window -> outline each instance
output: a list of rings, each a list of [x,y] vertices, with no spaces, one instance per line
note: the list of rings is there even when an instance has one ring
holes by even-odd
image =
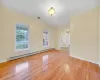
[[[25,50],[29,48],[29,38],[28,40],[29,36],[29,33],[28,26],[20,24],[17,24],[16,27],[16,50]]]
[[[44,31],[43,34],[43,45],[44,47],[48,47],[49,43],[49,36],[48,31]]]

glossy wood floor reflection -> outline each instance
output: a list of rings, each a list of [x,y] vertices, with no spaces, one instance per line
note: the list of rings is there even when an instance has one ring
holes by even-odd
[[[71,57],[67,55],[67,53],[60,51],[55,50],[51,50],[46,52],[45,52],[35,55],[19,59],[11,61],[1,64],[0,65],[0,80],[100,80],[100,70],[99,66],[92,63],[91,63],[77,59]]]

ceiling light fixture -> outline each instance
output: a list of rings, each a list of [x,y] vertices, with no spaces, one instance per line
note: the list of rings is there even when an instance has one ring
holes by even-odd
[[[55,8],[51,7],[50,7],[48,11],[48,12],[52,17],[55,13]]]

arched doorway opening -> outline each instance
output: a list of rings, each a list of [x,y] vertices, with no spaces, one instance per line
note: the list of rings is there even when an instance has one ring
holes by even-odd
[[[60,50],[65,51],[69,53],[70,53],[70,34],[68,29],[66,30],[65,31],[61,33],[60,38]]]

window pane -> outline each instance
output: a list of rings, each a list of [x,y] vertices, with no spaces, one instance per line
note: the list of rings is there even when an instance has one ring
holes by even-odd
[[[16,25],[16,49],[27,49],[28,47],[28,27],[27,27],[23,25]]]
[[[48,36],[48,32],[43,32],[43,45],[44,47],[48,47],[48,43],[49,39]]]

